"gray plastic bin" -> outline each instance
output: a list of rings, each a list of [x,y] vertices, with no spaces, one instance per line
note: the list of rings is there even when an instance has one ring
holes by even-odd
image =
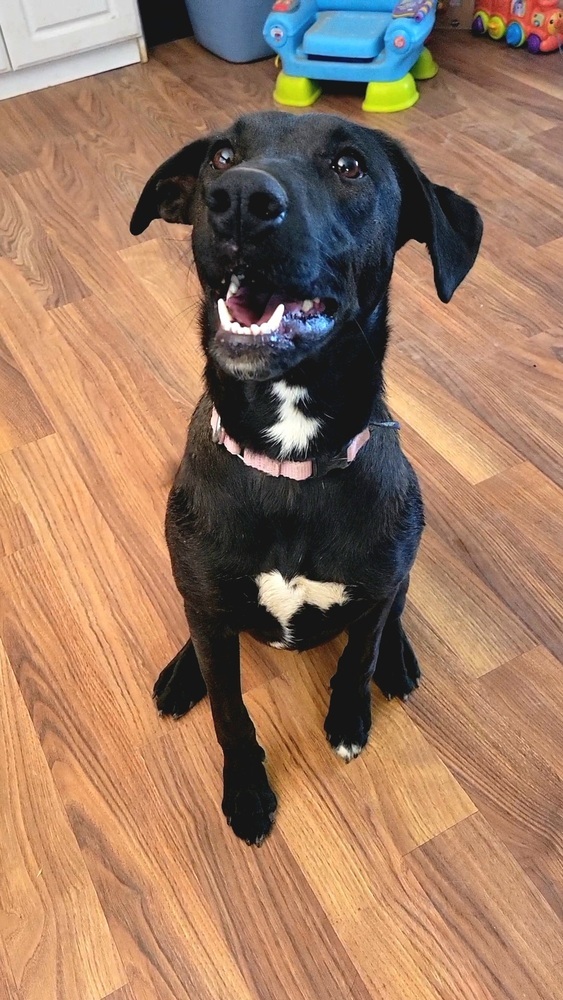
[[[272,50],[263,38],[262,32],[265,21],[271,9],[273,0],[185,0],[188,13],[196,40],[203,46],[223,59],[236,63],[249,62],[273,55]]]

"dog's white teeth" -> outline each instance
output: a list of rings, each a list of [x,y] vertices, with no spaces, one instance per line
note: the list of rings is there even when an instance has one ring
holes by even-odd
[[[313,300],[306,299],[308,300],[303,300],[302,305],[302,311],[305,313],[309,312],[313,307]]]
[[[277,331],[283,317],[285,309],[284,304],[280,304],[276,309],[269,321],[260,324],[254,323],[248,326],[243,325],[233,319],[226,303],[223,299],[219,299],[217,304],[218,312],[221,328],[227,332],[236,334],[249,335],[268,334]]]
[[[233,274],[231,277],[230,284],[227,293],[226,297],[227,301],[232,296],[236,294],[240,287],[240,281],[237,275]]]
[[[219,298],[217,305],[219,318],[221,326],[223,329],[228,331],[231,327],[232,322],[232,318],[224,300]]]
[[[285,307],[284,303],[280,303],[267,323],[261,325],[267,329],[262,332],[275,332],[279,327],[285,312]]]

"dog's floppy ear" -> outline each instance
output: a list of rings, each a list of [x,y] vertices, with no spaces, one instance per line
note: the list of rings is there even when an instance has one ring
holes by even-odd
[[[191,224],[192,220],[192,201],[199,173],[209,147],[209,138],[202,138],[184,147],[160,166],[146,183],[132,216],[130,224],[130,232],[134,235],[140,235],[154,219],[161,218],[169,222]]]
[[[395,160],[401,192],[402,202],[397,241],[397,250],[411,239],[426,244],[433,264],[435,285],[440,299],[444,302],[448,302],[475,262],[482,236],[483,226],[479,213],[471,202],[446,187],[433,184],[420,170],[411,158],[401,147],[397,146],[398,156]]]

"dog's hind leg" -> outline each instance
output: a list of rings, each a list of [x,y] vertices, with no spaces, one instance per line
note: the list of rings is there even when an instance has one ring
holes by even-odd
[[[191,639],[190,639],[162,671],[154,685],[153,696],[159,713],[163,715],[170,715],[177,719],[184,715],[199,701],[205,696],[207,690]]]
[[[389,614],[382,633],[374,675],[373,679],[387,698],[401,697],[405,702],[413,690],[418,687],[421,674],[416,656],[402,625],[401,617],[404,609],[409,582],[408,576],[401,585]]]
[[[359,754],[367,742],[371,725],[371,682],[375,669],[380,644],[386,621],[396,599],[394,594],[388,601],[382,602],[350,626],[348,642],[339,660],[337,670],[331,681],[332,691],[328,713],[324,725],[328,740],[339,756],[348,762]]]

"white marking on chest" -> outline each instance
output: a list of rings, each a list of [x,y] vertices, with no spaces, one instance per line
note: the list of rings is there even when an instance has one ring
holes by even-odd
[[[272,644],[279,648],[291,644],[293,638],[290,623],[295,614],[307,603],[327,612],[335,604],[343,605],[350,599],[344,585],[339,583],[315,581],[299,575],[287,581],[278,570],[274,570],[260,575],[255,579],[259,591],[258,600],[278,621],[282,627],[284,642]]]
[[[304,453],[320,428],[321,422],[318,418],[305,415],[296,404],[304,402],[308,399],[308,392],[306,388],[298,386],[289,386],[284,380],[274,383],[272,393],[279,401],[277,422],[270,427],[265,434],[269,441],[280,446],[280,458],[286,458],[295,453]]]

